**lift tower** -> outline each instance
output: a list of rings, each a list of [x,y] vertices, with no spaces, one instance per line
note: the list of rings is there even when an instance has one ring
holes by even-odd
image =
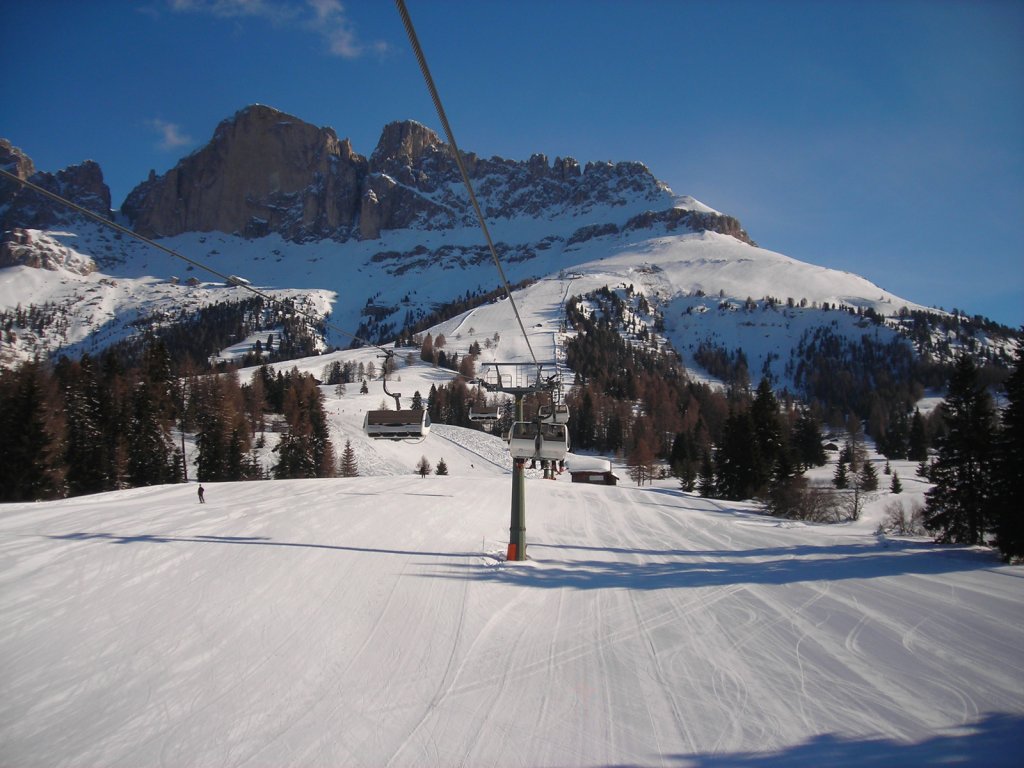
[[[489,367],[494,373],[479,381],[487,391],[508,394],[514,396],[515,412],[513,430],[516,424],[524,423],[523,398],[527,395],[536,394],[554,389],[557,385],[557,376],[543,378],[541,365],[532,366],[519,363],[488,363]],[[525,458],[513,455],[510,526],[507,559],[513,561],[526,561],[525,518]],[[527,375],[526,370],[533,368],[537,373],[533,376]]]

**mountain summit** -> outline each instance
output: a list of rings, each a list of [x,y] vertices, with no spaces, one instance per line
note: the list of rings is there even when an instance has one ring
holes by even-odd
[[[151,172],[149,178],[129,193],[121,208],[135,230],[150,237],[167,237],[191,231],[236,233],[246,237],[259,237],[275,231],[290,239],[317,239],[349,234],[358,215],[360,182],[366,175],[367,160],[354,152],[348,140],[339,140],[333,129],[316,127],[269,107],[253,104],[218,125],[209,144],[183,159],[162,177]]]
[[[338,139],[334,129],[317,127],[268,106],[251,105],[219,124],[209,144],[187,157],[161,177],[153,173],[129,194],[121,207],[134,229],[150,237],[167,237],[189,232],[220,232],[254,238],[275,233],[290,241],[377,239],[384,230],[418,229],[433,230],[475,225],[473,213],[450,146],[429,128],[411,120],[388,123],[369,159],[354,151],[348,139]],[[588,163],[583,169],[573,157],[556,158],[552,164],[540,153],[522,162],[462,153],[485,215],[490,219],[579,217],[603,209],[637,214],[647,210],[668,211],[677,204],[673,193],[640,162]],[[735,220],[707,214],[699,226],[747,239]],[[624,221],[601,215],[599,223],[623,225]]]

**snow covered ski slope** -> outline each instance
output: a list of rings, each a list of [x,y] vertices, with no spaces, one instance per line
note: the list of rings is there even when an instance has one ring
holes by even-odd
[[[1000,565],[984,551],[878,538],[856,526],[796,526],[760,516],[744,506],[695,498],[670,487],[596,487],[532,479],[526,484],[529,562],[503,563],[509,517],[509,475],[454,461],[452,476],[416,477],[409,475],[206,485],[206,505],[198,505],[194,484],[138,489],[48,503],[3,505],[0,511],[0,762],[4,766],[431,766],[1020,765],[1024,713],[1024,572]]]

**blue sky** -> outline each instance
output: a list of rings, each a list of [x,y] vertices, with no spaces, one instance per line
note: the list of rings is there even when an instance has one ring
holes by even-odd
[[[857,273],[912,301],[981,314],[1015,327],[1024,321],[1024,2],[722,0],[718,2],[406,0],[461,149],[523,160],[537,152],[580,160],[641,160],[678,194],[689,194],[739,219],[758,244],[805,261]],[[386,122],[411,117],[441,131],[396,9],[388,0],[141,0],[137,2],[58,0],[3,3],[4,46],[0,47],[0,134],[31,156],[39,170],[54,171],[90,157],[101,164],[116,207],[152,168],[161,173],[209,140],[217,124],[250,103],[265,103],[350,138],[357,153],[370,155]]]

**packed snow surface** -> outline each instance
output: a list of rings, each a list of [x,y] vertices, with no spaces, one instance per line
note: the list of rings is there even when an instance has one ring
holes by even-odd
[[[1024,719],[1024,576],[986,551],[874,536],[869,525],[807,526],[765,518],[748,505],[707,500],[676,490],[675,485],[598,487],[530,476],[526,483],[528,562],[505,562],[511,497],[506,455],[498,438],[452,427],[436,427],[422,444],[386,444],[373,460],[379,471],[402,466],[402,472],[345,479],[206,484],[206,504],[198,504],[195,483],[128,490],[54,502],[0,505],[0,764],[12,766],[196,766],[1019,765]],[[444,458],[452,474],[420,478],[412,472],[418,457]]]
[[[632,488],[622,467],[612,467],[624,482],[615,488],[546,480],[530,469],[526,485],[528,561],[507,563],[511,461],[501,440],[479,432],[436,424],[422,443],[371,442],[360,430],[364,411],[388,404],[380,379],[371,379],[367,395],[323,386],[336,454],[351,442],[361,477],[347,479],[206,484],[206,504],[199,505],[195,483],[138,489],[45,503],[0,505],[0,766],[445,766],[1020,765],[1024,724],[1024,572],[999,565],[991,551],[875,536],[884,493],[854,525],[808,526],[766,518],[750,505],[707,500],[679,491],[674,480]],[[484,347],[478,364],[531,359],[563,363],[562,307],[568,296],[629,284],[670,304],[667,330],[679,347],[722,308],[684,315],[696,290],[740,292],[742,275],[758,271],[778,277],[778,296],[833,301],[866,292],[806,277],[787,293],[787,275],[799,272],[782,257],[750,261],[754,248],[710,234],[630,243],[584,243],[516,298],[528,336],[521,335],[509,300],[476,308],[431,329],[463,356],[473,340]],[[6,270],[0,293],[5,306],[70,298],[84,305],[68,318],[68,344],[86,337],[74,316],[102,316],[157,291],[169,307],[243,289],[156,281],[149,258],[132,260],[116,281],[97,274],[21,283],[25,270]],[[360,271],[345,285],[313,278],[315,267],[333,264],[326,252],[308,252],[309,285],[327,286],[314,296],[342,327],[354,327],[369,288],[434,297],[437,281],[480,277],[483,270],[412,276],[417,285]],[[257,256],[199,237],[224,272],[257,278],[243,267],[268,261],[258,284],[297,284],[275,278],[296,266],[274,251]],[[406,349],[390,385],[408,398],[449,380],[452,373],[418,362]],[[319,375],[332,362],[381,363],[379,349],[365,348],[281,364]],[[744,345],[766,335],[783,314],[763,312],[748,319]],[[923,483],[895,461],[909,499],[920,499]],[[421,457],[448,466],[448,476],[412,474]],[[787,334],[800,325],[796,309],[785,315]],[[871,301],[890,302],[880,289],[868,285]]]

